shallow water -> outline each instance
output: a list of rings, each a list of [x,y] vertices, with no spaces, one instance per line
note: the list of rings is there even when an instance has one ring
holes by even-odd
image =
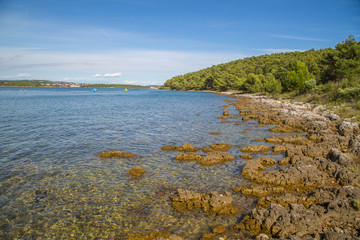
[[[230,217],[218,216],[198,211],[179,213],[173,211],[169,197],[179,187],[202,192],[231,190],[232,187],[248,183],[239,173],[247,160],[239,159],[240,149],[249,144],[255,144],[252,140],[274,135],[267,130],[272,126],[259,127],[250,121],[241,125],[222,122],[216,117],[222,115],[221,105],[227,104],[227,97],[209,93],[147,90],[100,89],[95,94],[89,89],[67,88],[27,88],[26,92],[18,88],[0,88],[0,237],[5,238],[40,239],[61,238],[65,239],[114,238],[122,239],[123,234],[165,229],[192,239],[196,239],[212,227],[221,224],[228,226],[235,224],[240,216],[250,211],[255,200],[233,192],[235,204],[241,210],[238,215]],[[176,152],[166,152],[159,149],[165,145],[181,145],[187,142],[201,148],[221,142],[235,145],[229,152],[237,157],[234,161],[206,168],[195,162],[188,163],[175,161]],[[96,154],[109,150],[119,150],[136,154],[134,158],[100,159]],[[141,179],[132,179],[127,173],[134,165],[139,165],[146,169],[146,173]],[[235,109],[230,105],[230,114],[236,114]],[[210,135],[217,130],[221,135]]]

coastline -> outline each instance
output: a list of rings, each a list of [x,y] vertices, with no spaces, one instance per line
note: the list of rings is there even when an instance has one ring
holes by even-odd
[[[272,131],[284,133],[278,137],[257,140],[274,144],[273,151],[280,149],[286,156],[278,162],[279,168],[275,170],[266,171],[267,166],[257,160],[249,160],[242,170],[242,175],[254,183],[250,185],[234,187],[233,190],[242,194],[258,197],[258,206],[248,215],[243,218],[232,230],[249,231],[259,236],[255,239],[269,239],[264,234],[274,238],[309,239],[359,239],[360,219],[360,175],[359,171],[360,161],[360,144],[359,125],[350,119],[344,119],[320,106],[316,106],[306,103],[292,103],[288,100],[275,100],[267,97],[248,94],[235,94],[231,92],[222,92],[221,94],[237,99],[232,102],[245,122],[250,119],[256,120],[262,125],[269,124],[279,126]],[[306,134],[306,137],[299,137],[298,133]],[[228,239],[232,239],[233,233],[229,233]]]
[[[241,150],[249,156],[255,152],[270,156],[255,159],[249,159],[241,171],[242,176],[251,181],[250,185],[228,186],[233,190],[233,194],[241,194],[245,196],[251,196],[257,198],[257,206],[251,210],[249,214],[238,219],[238,223],[231,227],[218,226],[203,235],[201,239],[324,239],[332,240],[339,239],[360,239],[360,134],[359,125],[350,119],[344,119],[320,106],[316,106],[306,103],[292,103],[288,100],[276,100],[263,96],[223,92],[218,94],[226,95],[234,99],[227,101],[236,108],[242,118],[242,123],[252,119],[258,122],[258,126],[265,125],[276,125],[269,131],[283,134],[263,139],[253,139],[257,143]],[[190,209],[197,205],[203,207],[207,200],[218,193],[201,194],[179,188],[177,193],[171,197],[174,204]],[[154,239],[149,236],[162,237],[161,232],[155,231],[146,236],[151,238],[142,238],[138,235],[131,235],[128,239]],[[226,192],[218,198],[218,202],[228,202],[231,209],[231,193]],[[270,157],[276,153],[283,153],[284,157],[277,162]],[[262,146],[261,142],[271,143],[272,149],[258,150]],[[167,233],[167,239],[184,239],[177,235]],[[224,119],[227,112],[224,108]],[[274,166],[278,168],[267,169]],[[231,214],[232,210],[226,213]]]

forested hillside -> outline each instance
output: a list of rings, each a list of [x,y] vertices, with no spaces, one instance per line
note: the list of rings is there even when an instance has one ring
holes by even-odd
[[[174,77],[164,83],[164,87],[174,90],[213,90],[217,91],[236,90],[241,90],[254,93],[261,92],[276,95],[281,93],[300,94],[308,92],[320,94],[333,92],[332,98],[339,99],[343,99],[348,101],[359,100],[360,92],[360,43],[352,35],[347,39],[333,48],[318,50],[310,50],[303,52],[294,52],[280,53],[247,58],[215,66],[202,70]]]

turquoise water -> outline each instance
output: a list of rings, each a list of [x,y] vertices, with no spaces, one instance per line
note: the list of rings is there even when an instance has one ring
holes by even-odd
[[[92,89],[66,88],[27,88],[25,92],[18,88],[0,88],[0,237],[7,239],[19,238],[24,239],[70,239],[115,238],[122,239],[125,234],[165,229],[182,235],[190,239],[196,239],[212,227],[221,224],[228,226],[235,224],[239,217],[250,210],[254,204],[254,200],[233,192],[235,203],[241,210],[240,215],[229,217],[217,216],[197,211],[176,214],[171,207],[169,196],[180,187],[202,192],[231,190],[231,187],[242,185],[249,182],[242,178],[240,172],[246,161],[238,157],[242,147],[252,143],[253,139],[275,135],[266,130],[271,126],[259,128],[251,121],[238,126],[233,123],[221,123],[217,116],[222,115],[221,108],[229,98],[211,93],[163,91],[154,90],[130,89],[127,93],[122,89],[100,89],[95,94]],[[186,163],[175,161],[176,152],[164,152],[160,148],[165,145],[181,145],[186,142],[200,148],[221,142],[235,145],[229,152],[237,157],[234,161],[206,168],[195,162]],[[100,159],[97,153],[111,150],[119,150],[136,154],[134,158]],[[140,165],[147,171],[141,179],[132,179],[127,172],[136,165]],[[231,105],[229,113],[236,114],[235,110]],[[210,135],[217,130],[221,135]]]

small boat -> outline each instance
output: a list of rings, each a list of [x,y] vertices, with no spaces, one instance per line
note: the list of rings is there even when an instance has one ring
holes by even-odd
[[[126,87],[124,91],[127,92],[128,90]]]
[[[95,88],[93,88],[93,92],[97,92],[97,89]]]

